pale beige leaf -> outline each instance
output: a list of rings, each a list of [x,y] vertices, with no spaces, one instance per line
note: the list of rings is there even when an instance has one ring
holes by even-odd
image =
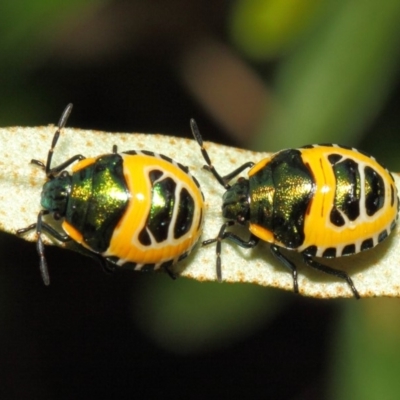
[[[1,156],[0,161],[0,230],[15,234],[16,230],[35,222],[40,208],[40,192],[45,179],[43,171],[35,165],[29,164],[32,157],[45,161],[50,144],[55,130],[54,126],[29,128],[17,127],[0,129]],[[221,215],[221,199],[224,189],[218,184],[210,173],[202,169],[204,163],[197,143],[192,140],[159,135],[103,133],[103,132],[64,128],[54,155],[54,166],[79,153],[87,157],[111,152],[112,147],[115,143],[120,151],[131,150],[149,150],[167,155],[187,166],[200,182],[206,201],[206,209],[203,239],[208,239],[216,236],[223,221]],[[381,296],[399,297],[400,287],[399,248],[399,236],[397,228],[388,239],[375,248],[357,255],[326,261],[326,264],[348,271],[362,297]],[[262,243],[252,250],[245,250],[232,243],[224,242],[222,248],[223,281],[254,283],[288,290],[292,290],[293,285],[291,275],[285,268],[275,261],[269,253],[267,243]],[[301,294],[320,298],[353,297],[346,283],[303,266],[295,253],[294,258],[299,266],[299,287]],[[216,280],[215,265],[215,245],[205,247],[197,246],[191,255],[177,266],[177,271],[184,276],[202,281]],[[258,161],[265,157],[268,153],[256,153],[209,143],[207,147],[211,157],[221,174],[225,174],[247,161]],[[35,241],[35,233],[29,233],[23,239]],[[244,228],[238,231],[242,237],[248,237],[248,232]],[[394,174],[398,188],[399,184],[398,174]],[[38,259],[31,262],[38,264]],[[188,137],[190,132],[188,123]],[[52,242],[46,239],[47,244]]]

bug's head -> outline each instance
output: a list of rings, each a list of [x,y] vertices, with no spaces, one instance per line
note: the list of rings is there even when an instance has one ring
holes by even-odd
[[[71,189],[71,177],[65,170],[61,174],[54,178],[49,180],[44,184],[41,195],[41,205],[43,209],[56,214],[61,217],[65,215],[67,204]]]
[[[244,178],[239,178],[239,180],[234,184],[225,192],[223,196],[223,200],[222,209],[223,217],[229,220],[234,220],[240,224],[244,224],[245,222],[249,220],[250,213],[249,194],[249,181]]]

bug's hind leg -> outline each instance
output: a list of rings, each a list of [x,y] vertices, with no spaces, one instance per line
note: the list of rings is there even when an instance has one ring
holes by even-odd
[[[314,260],[311,256],[303,254],[303,259],[306,264],[311,267],[315,269],[323,272],[327,274],[332,275],[341,279],[345,280],[349,286],[353,294],[356,299],[360,299],[360,296],[352,280],[348,274],[342,270],[338,270],[322,264]]]
[[[221,252],[222,241],[227,239],[235,243],[241,247],[246,248],[252,248],[256,246],[260,239],[252,234],[249,239],[245,240],[234,234],[232,232],[226,231],[227,227],[235,225],[235,221],[226,221],[221,227],[218,236],[215,238],[206,240],[202,242],[203,247],[204,246],[217,242],[216,249],[216,266],[217,278],[218,282],[222,282]]]
[[[270,248],[271,252],[275,258],[287,268],[291,271],[293,280],[293,289],[294,293],[299,293],[298,286],[298,276],[297,269],[296,265],[284,256],[276,245],[271,245]]]
[[[164,269],[167,274],[172,280],[176,280],[177,279],[177,275],[172,271],[170,266],[166,266],[165,268],[164,266]]]

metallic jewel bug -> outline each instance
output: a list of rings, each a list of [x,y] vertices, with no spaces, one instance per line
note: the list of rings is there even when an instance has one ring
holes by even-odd
[[[216,242],[217,276],[221,281],[221,242],[226,239],[231,241],[244,248],[252,248],[261,240],[269,243],[271,251],[275,258],[292,272],[294,292],[298,292],[297,266],[279,250],[283,248],[300,253],[305,264],[315,269],[337,277],[346,281],[356,299],[360,298],[359,294],[350,276],[344,271],[332,268],[317,261],[313,257],[332,258],[351,255],[373,248],[385,239],[395,227],[397,221],[399,204],[397,189],[392,174],[371,156],[352,148],[335,145],[311,145],[296,149],[282,150],[256,163],[249,161],[223,177],[216,171],[204,146],[202,137],[195,121],[191,120],[192,132],[199,145],[208,170],[225,189],[222,201],[222,214],[227,221],[222,225],[217,237],[204,241],[203,246]],[[227,230],[232,225],[246,226],[250,232],[250,237],[246,240]],[[228,184],[236,177],[248,168],[247,178],[239,177],[234,184]]]
[[[201,235],[204,213],[204,199],[198,182],[189,172],[188,168],[163,155],[147,151],[128,151],[117,154],[117,146],[113,147],[112,153],[89,158],[77,154],[55,167],[51,165],[55,147],[72,109],[72,104],[68,104],[61,117],[48,154],[46,164],[36,159],[30,161],[44,170],[47,179],[42,189],[41,200],[42,209],[38,215],[37,222],[17,231],[19,235],[35,229],[37,237],[37,249],[40,259],[40,269],[43,281],[47,286],[50,282],[42,235],[44,234],[61,242],[75,241],[82,251],[98,260],[106,270],[112,270],[116,267],[125,267],[137,270],[153,270],[164,269],[172,276],[171,267],[189,254]],[[53,220],[60,220],[62,231],[45,222],[43,217],[51,213]],[[64,169],[72,165],[70,173]]]

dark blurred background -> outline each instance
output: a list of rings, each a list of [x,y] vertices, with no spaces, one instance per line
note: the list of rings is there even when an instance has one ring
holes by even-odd
[[[206,1],[202,0],[115,1],[83,0],[60,1],[26,0],[18,2],[2,1],[0,8],[0,126],[32,126],[56,123],[66,103],[73,102],[75,107],[68,126],[108,131],[158,133],[190,138],[189,119],[195,117],[206,140],[265,151],[321,142],[337,142],[358,147],[373,154],[393,171],[399,171],[399,117],[400,2],[396,0],[369,1],[267,0]],[[0,394],[2,399],[159,398],[169,397],[197,399],[209,398],[296,399],[397,399],[400,388],[400,312],[398,299],[341,300],[321,301],[257,286],[201,283],[180,279],[174,282],[163,275],[147,275],[126,271],[106,276],[95,262],[78,254],[51,247],[47,249],[52,285],[45,289],[40,279],[35,245],[1,233],[0,304]]]

